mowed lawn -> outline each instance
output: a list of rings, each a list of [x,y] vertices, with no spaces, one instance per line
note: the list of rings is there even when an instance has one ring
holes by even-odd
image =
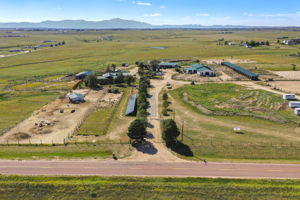
[[[257,180],[235,179],[218,179],[196,178],[148,178],[120,177],[46,177],[42,176],[36,177],[22,176],[0,176],[0,199],[21,199],[25,200],[34,199],[62,199],[80,199],[84,200],[91,199],[101,199],[105,200],[118,199],[131,199],[135,200],[144,199],[169,200],[180,199],[200,200],[216,199],[229,200],[234,199],[239,200],[250,199],[271,200],[279,200],[284,199],[295,200],[300,198],[300,182],[297,180]]]
[[[220,85],[212,84],[213,85],[187,86],[170,92],[172,99],[171,109],[175,109],[176,113],[176,120],[180,128],[184,123],[184,143],[188,145],[194,155],[193,159],[224,160],[280,160],[299,161],[300,157],[300,144],[299,127],[294,121],[300,121],[300,119],[294,117],[292,109],[281,110],[277,111],[271,108],[272,103],[281,102],[283,101],[272,94],[269,103],[257,103],[261,98],[265,98],[265,92],[258,94],[256,101],[250,100],[239,100],[240,95],[244,95],[244,92],[238,95],[234,94],[237,92],[231,87],[239,87],[241,86],[228,85],[224,84]],[[212,110],[215,114],[204,114],[198,108],[183,100],[182,92],[190,94],[189,98],[205,107]],[[262,119],[261,116],[255,117],[257,111],[263,115],[262,109],[267,106],[270,112],[265,112],[267,116],[271,112],[273,117],[280,116],[288,122],[278,121],[270,119]],[[232,115],[235,104],[239,106],[252,106],[250,107],[241,107],[239,112],[244,112],[250,114],[247,116],[237,116],[239,113]],[[241,127],[241,133],[234,133],[234,127]],[[229,111],[221,105],[225,103],[228,104]],[[216,90],[214,93],[207,89],[212,89],[216,86]],[[252,92],[246,89],[246,92],[249,96]],[[257,106],[256,110],[250,110],[253,106]],[[250,104],[246,101],[254,101]],[[234,96],[234,102],[231,100]]]

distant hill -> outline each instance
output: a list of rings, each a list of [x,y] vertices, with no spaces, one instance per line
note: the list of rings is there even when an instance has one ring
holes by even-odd
[[[50,21],[45,21],[37,23],[23,22],[15,23],[17,22],[9,23],[0,23],[0,28],[24,28],[57,29],[211,29],[242,28],[262,28],[264,27],[243,26],[223,25],[205,26],[197,25],[190,24],[192,25],[154,25],[147,23],[131,20],[127,20],[116,18],[115,19],[99,21],[74,20]]]

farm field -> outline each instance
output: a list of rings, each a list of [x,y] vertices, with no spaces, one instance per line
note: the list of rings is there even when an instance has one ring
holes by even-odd
[[[288,46],[277,44],[277,38],[282,36],[297,37],[298,33],[294,31],[270,31],[266,30],[256,31],[235,31],[231,34],[224,34],[219,31],[191,31],[171,30],[139,31],[135,30],[129,31],[76,31],[70,30],[65,32],[57,31],[21,31],[22,38],[0,38],[0,56],[0,67],[0,132],[3,134],[27,118],[33,113],[60,96],[66,94],[77,83],[63,78],[67,75],[71,75],[84,70],[92,70],[100,73],[105,71],[108,65],[114,63],[118,66],[123,63],[133,64],[137,61],[145,61],[153,59],[179,59],[204,60],[211,63],[225,59],[240,62],[241,66],[253,70],[271,70],[290,71],[293,65],[299,66],[299,58],[290,55],[298,51],[299,46]],[[101,125],[106,121],[113,109],[108,108],[104,111],[95,112],[79,129],[77,135],[72,138],[72,142],[110,141],[110,140],[127,143],[126,131],[133,118],[125,118],[124,114],[128,97],[125,95],[125,100],[120,101],[121,106],[115,109],[115,114],[110,115],[112,120],[108,128]],[[223,39],[227,41],[267,40],[271,41],[271,46],[250,49],[240,46],[228,46],[220,45],[218,40]],[[54,47],[45,47],[36,49],[24,54],[7,56],[9,49],[24,49],[28,46],[41,45],[47,40],[59,42],[65,41],[65,45]],[[283,111],[275,117],[281,117],[293,121],[288,114]],[[98,39],[105,36],[112,36],[112,41],[106,41]],[[103,114],[103,116],[97,125],[96,119]],[[152,47],[164,47],[162,48],[150,48]]]
[[[272,199],[276,200],[283,199],[299,199],[300,195],[299,186],[300,184],[298,180],[263,180],[231,179],[217,179],[195,178],[143,178],[125,177],[121,178],[97,177],[38,177],[0,176],[0,199],[17,199],[21,198],[25,200],[36,198],[43,199],[106,199],[174,199],[222,199],[226,200],[233,199]]]
[[[298,124],[300,119],[293,115],[293,110],[286,107],[286,104],[279,95],[269,94],[265,91],[246,89],[237,92],[242,86],[231,84],[204,84],[206,85],[186,86],[182,87],[170,92],[172,99],[171,109],[176,111],[176,120],[180,128],[184,122],[184,142],[193,153],[192,159],[224,160],[286,160],[295,161],[299,160],[300,151],[299,147],[300,141]],[[257,94],[251,96],[251,99],[245,100],[240,99],[245,94],[250,95],[251,91]],[[236,127],[241,127],[241,133],[235,133],[232,129]],[[181,153],[185,156],[185,151]],[[184,158],[189,158],[190,154]]]

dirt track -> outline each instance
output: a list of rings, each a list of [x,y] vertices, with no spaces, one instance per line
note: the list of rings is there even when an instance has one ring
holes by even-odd
[[[0,162],[0,173],[8,175],[39,175],[62,176],[78,176],[85,175],[108,176],[153,176],[157,177],[161,176],[174,177],[211,177],[215,178],[219,177],[226,178],[258,178],[287,179],[300,179],[300,165],[292,164],[264,164],[242,163],[207,163],[207,166],[203,163],[191,162],[186,163],[178,162],[139,162],[117,161],[8,161],[4,160]]]

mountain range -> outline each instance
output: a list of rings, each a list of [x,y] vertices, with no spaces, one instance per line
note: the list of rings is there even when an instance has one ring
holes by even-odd
[[[127,20],[116,18],[115,19],[99,21],[74,20],[48,21],[39,22],[35,23],[31,22],[20,22],[0,23],[0,28],[4,29],[7,28],[25,28],[48,29],[208,29],[212,28],[216,29],[225,28],[258,28],[259,27],[250,26],[226,25],[222,25],[204,26],[195,24],[185,25],[154,25],[147,23],[137,21],[133,20]]]

